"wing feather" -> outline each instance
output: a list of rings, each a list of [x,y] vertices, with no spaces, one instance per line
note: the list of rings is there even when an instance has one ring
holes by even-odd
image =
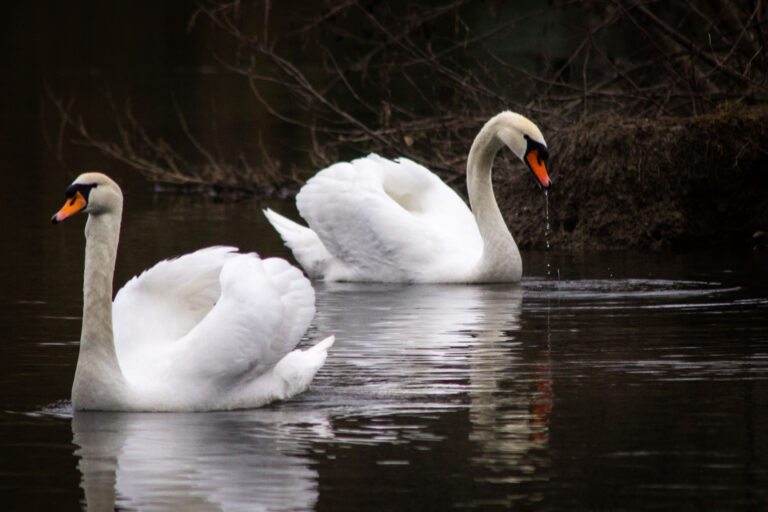
[[[127,379],[137,385],[149,396],[167,396],[168,392],[183,386],[185,399],[195,403],[206,403],[222,392],[242,388],[252,380],[266,373],[294,348],[308,328],[315,311],[313,287],[301,271],[279,258],[260,259],[255,253],[241,254],[231,247],[214,247],[162,262],[133,279],[117,295],[113,310],[115,336],[120,364]]]
[[[179,257],[162,261],[127,282],[117,294],[113,304],[113,328],[116,350],[121,364],[129,364],[134,355],[149,347],[153,347],[174,342],[190,331],[209,312],[220,296],[220,276],[222,268],[226,262],[237,256],[237,249],[233,247],[217,246],[202,249]]]
[[[425,168],[407,159],[391,161],[372,154],[364,158],[332,165],[311,178],[297,196],[297,208],[329,252],[355,271],[354,279],[387,280],[418,280],[421,273],[442,271],[456,263],[463,269],[468,258],[479,258],[482,242],[473,216],[463,200],[436,176]]]
[[[222,269],[220,279],[221,294],[216,304],[192,330],[158,355],[162,366],[158,367],[160,373],[167,373],[168,382],[185,382],[201,388],[199,393],[214,392],[240,386],[268,371],[293,349],[306,331],[314,314],[314,292],[309,282],[303,274],[283,260],[273,258],[263,261],[254,254],[243,254],[227,262]]]

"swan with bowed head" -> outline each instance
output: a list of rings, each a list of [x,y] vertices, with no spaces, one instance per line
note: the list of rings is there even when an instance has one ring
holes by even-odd
[[[244,254],[231,247],[211,247],[161,262],[129,281],[112,300],[113,279],[124,200],[119,185],[102,173],[83,173],[68,187],[66,204],[51,218],[55,224],[81,211],[87,213],[84,282],[84,306],[79,354],[72,389],[72,406],[77,410],[150,411],[196,411],[255,407],[305,391],[323,363],[334,340],[331,336],[305,350],[294,350],[314,316],[314,290],[300,271],[279,258],[260,259],[255,253]]]
[[[491,180],[492,163],[499,150],[506,145],[532,172],[540,186],[546,189],[552,184],[546,168],[548,151],[544,138],[536,125],[518,113],[503,112],[488,120],[474,140],[467,160],[467,183],[471,211],[458,194],[426,168],[406,158],[389,160],[374,154],[349,162],[339,162],[319,172],[304,185],[296,197],[297,210],[310,226],[305,227],[269,209],[264,213],[310,277],[329,281],[358,281],[439,283],[517,282],[522,276],[522,263],[519,251],[496,203]]]

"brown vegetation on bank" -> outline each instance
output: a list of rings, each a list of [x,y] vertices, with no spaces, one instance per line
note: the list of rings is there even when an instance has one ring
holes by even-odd
[[[129,111],[115,112],[120,140],[94,136],[66,103],[55,99],[64,130],[74,130],[79,143],[89,145],[142,172],[149,180],[159,183],[267,194],[297,184],[327,164],[376,151],[387,157],[406,156],[427,165],[463,194],[465,159],[473,137],[487,118],[505,108],[517,111],[539,123],[550,147],[554,188],[549,195],[551,242],[561,248],[630,248],[659,249],[714,244],[746,245],[749,235],[766,227],[766,107],[768,103],[768,8],[760,1],[613,0],[606,2],[554,1],[540,8],[521,10],[503,1],[451,0],[441,3],[344,1],[290,2],[210,0],[202,3],[190,26],[206,24],[217,38],[212,45],[220,68],[242,77],[267,114],[304,133],[296,148],[303,158],[283,167],[254,133],[260,158],[229,157],[204,148],[188,127],[183,109],[177,109],[181,130],[190,143],[186,153],[147,133]],[[497,162],[496,194],[511,228],[522,248],[544,246],[544,199],[527,175],[503,172],[503,162]]]
[[[768,229],[768,106],[748,107],[726,104],[713,114],[682,118],[636,118],[607,114],[569,126],[552,134],[548,141],[551,154],[550,167],[555,186],[548,193],[551,230],[549,240],[552,246],[561,249],[591,248],[612,249],[663,249],[723,245],[749,247],[756,232]],[[544,214],[545,200],[529,175],[517,172],[510,173],[497,170],[494,176],[498,201],[519,245],[524,248],[545,246]]]

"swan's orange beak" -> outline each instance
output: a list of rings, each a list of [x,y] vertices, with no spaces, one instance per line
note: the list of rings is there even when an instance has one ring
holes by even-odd
[[[87,202],[83,195],[79,192],[75,192],[73,196],[67,200],[63,207],[53,216],[51,220],[53,224],[60,222],[69,217],[81,211],[87,206]]]
[[[532,149],[525,154],[525,162],[534,174],[542,187],[546,189],[550,187],[552,183],[547,172],[545,162],[541,157],[539,149]]]

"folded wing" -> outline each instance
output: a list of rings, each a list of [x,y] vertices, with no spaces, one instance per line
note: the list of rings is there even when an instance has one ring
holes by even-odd
[[[300,271],[283,260],[275,258],[262,260],[255,254],[238,254],[231,248],[210,248],[178,259],[160,263],[131,282],[116,297],[114,310],[116,341],[120,336],[122,347],[117,355],[126,378],[146,393],[167,396],[167,390],[175,389],[180,397],[198,405],[219,395],[248,387],[249,383],[269,371],[294,348],[306,331],[314,314],[314,292],[309,282]],[[141,335],[126,343],[122,336]],[[143,313],[149,316],[140,322],[136,321]],[[128,313],[134,324],[121,316]]]
[[[464,268],[468,259],[479,258],[482,242],[473,216],[461,198],[435,175],[423,167],[407,159],[392,161],[373,154],[364,158],[336,164],[320,172],[303,187],[297,197],[297,205],[300,213],[331,254],[343,262],[357,274],[347,278],[379,281],[432,280],[434,272],[445,272],[457,265]]]

